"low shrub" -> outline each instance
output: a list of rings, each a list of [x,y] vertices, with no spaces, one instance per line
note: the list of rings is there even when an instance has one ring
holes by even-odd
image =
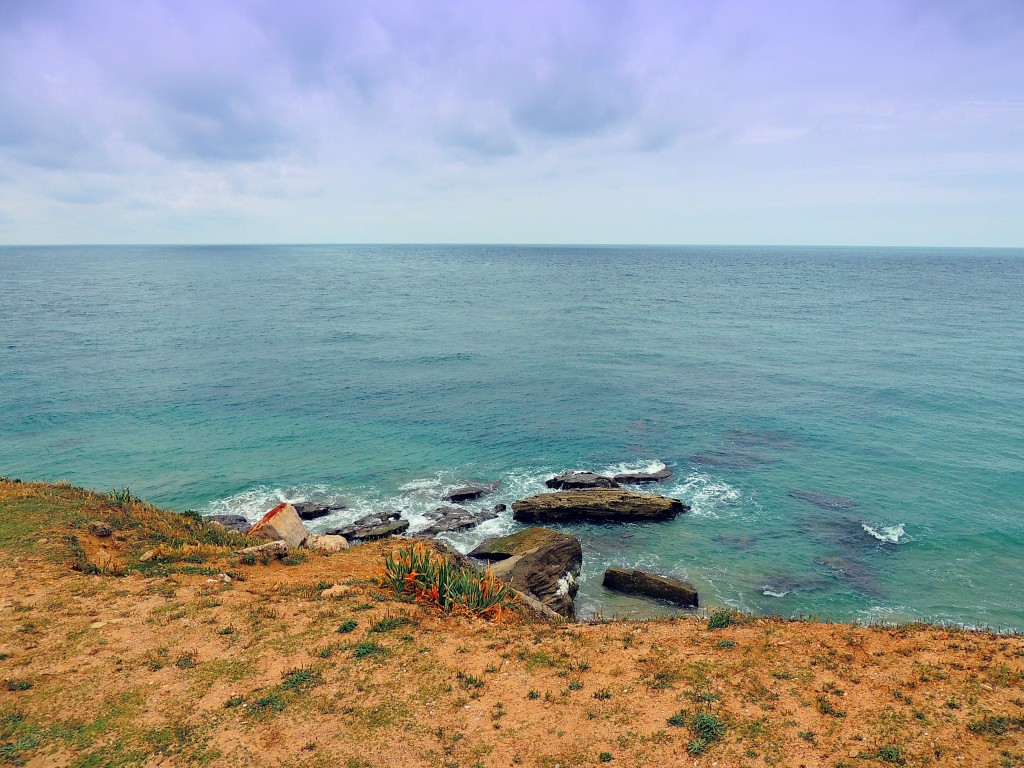
[[[411,596],[415,601],[434,605],[447,613],[462,613],[500,620],[504,612],[515,604],[515,592],[489,572],[482,575],[470,569],[466,569],[453,562],[451,558],[438,554],[420,543],[385,555],[383,568],[379,574],[379,583],[399,595]]]

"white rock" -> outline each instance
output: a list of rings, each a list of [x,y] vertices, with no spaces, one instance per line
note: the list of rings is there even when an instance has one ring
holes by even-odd
[[[349,547],[347,540],[342,536],[336,535],[311,535],[305,542],[304,547],[313,550],[325,552],[334,552],[346,549]]]

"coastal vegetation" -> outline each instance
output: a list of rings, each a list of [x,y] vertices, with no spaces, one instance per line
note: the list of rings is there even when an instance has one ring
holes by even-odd
[[[2,479],[0,488],[0,765],[122,767],[151,765],[418,766],[657,766],[682,764],[708,766],[1024,766],[1024,637],[920,624],[867,626],[752,616],[718,609],[654,621],[553,622],[522,613],[487,576],[468,573],[433,545],[394,537],[328,553],[310,552],[290,565],[277,558],[240,559],[238,551],[254,542],[191,515],[163,511],[125,492],[112,495],[73,487]]]

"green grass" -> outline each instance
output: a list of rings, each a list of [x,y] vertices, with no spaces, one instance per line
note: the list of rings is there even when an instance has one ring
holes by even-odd
[[[338,626],[337,632],[344,634],[353,632],[357,628],[358,624],[355,620],[350,619],[343,622]]]
[[[314,687],[323,683],[322,675],[318,671],[308,668],[297,668],[284,673],[281,688],[285,690],[304,690]]]
[[[727,611],[715,611],[709,616],[706,627],[710,630],[723,629],[728,627],[734,623],[733,615]]]
[[[357,644],[353,650],[353,656],[358,659],[373,657],[380,657],[385,656],[388,652],[387,648],[371,641],[364,641]]]
[[[998,716],[988,716],[970,722],[967,727],[969,731],[978,735],[1001,736],[1013,731],[1015,732],[1024,731],[1024,718],[1018,718],[1002,715]]]

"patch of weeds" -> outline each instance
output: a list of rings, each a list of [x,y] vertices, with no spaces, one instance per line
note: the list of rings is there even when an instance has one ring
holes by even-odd
[[[887,746],[879,749],[876,754],[878,760],[888,763],[899,765],[905,765],[906,761],[900,749],[896,747]]]
[[[799,737],[804,740],[811,744],[816,744],[816,734],[812,731],[801,731],[797,733]]]
[[[411,623],[410,619],[403,614],[398,616],[392,616],[383,618],[370,627],[369,632],[374,633],[382,633],[389,632],[402,626]]]
[[[674,727],[685,727],[687,720],[687,716],[684,710],[667,718],[667,724]]]
[[[456,676],[461,685],[467,690],[480,688],[484,686],[485,682],[482,678],[459,671]]]
[[[335,645],[326,645],[316,650],[316,654],[319,658],[326,659],[331,657],[335,649]]]
[[[707,623],[707,630],[725,629],[734,623],[733,615],[728,611],[714,611],[709,617]]]
[[[717,642],[717,647],[724,650],[730,650],[736,647],[736,643],[731,640],[724,639]]]
[[[266,696],[256,699],[250,707],[250,712],[257,713],[269,711],[279,712],[284,710],[287,705],[286,701],[282,695],[276,691],[272,691]]]
[[[531,689],[528,693],[528,699],[532,700],[536,700],[540,699],[540,694],[537,690]]]
[[[654,673],[648,684],[653,690],[665,690],[671,688],[675,682],[679,679],[679,673],[672,671],[667,671],[663,670]]]
[[[244,701],[243,696],[233,696],[226,701],[224,705],[225,708],[236,708],[241,706]]]
[[[614,759],[612,753],[608,752],[601,752],[599,755],[599,761],[603,763],[610,762]]]
[[[318,671],[308,668],[296,668],[284,673],[281,688],[285,690],[303,690],[314,687],[323,683],[322,675]]]
[[[1003,715],[999,716],[987,716],[978,720],[971,721],[967,727],[973,733],[980,735],[997,736],[1001,736],[1011,731],[1020,731],[1024,730],[1024,718],[1013,718]]]
[[[726,726],[717,716],[707,713],[699,713],[692,718],[690,722],[690,727],[697,737],[704,740],[709,743],[719,740],[724,737],[726,730]]]
[[[593,698],[600,700],[608,700],[612,698],[611,690],[606,687],[596,690],[593,695]]]
[[[233,626],[227,626],[218,630],[217,633],[218,635],[225,636],[234,634],[236,630]]]
[[[34,684],[30,681],[22,679],[10,679],[6,681],[5,686],[7,691],[15,692],[28,690],[32,688]]]
[[[239,564],[247,566],[255,566],[258,561],[256,554],[252,553],[246,553],[239,556]]]
[[[181,669],[191,669],[196,667],[198,663],[196,659],[198,654],[194,651],[191,651],[184,654],[175,662],[175,666]]]
[[[583,686],[583,682],[577,679],[569,681],[569,690],[576,691],[581,690]]]
[[[692,756],[698,756],[704,753],[709,745],[709,744],[704,738],[696,737],[688,742],[687,747],[687,752]]]
[[[300,565],[306,562],[307,557],[304,553],[298,552],[293,552],[280,560],[281,563],[286,566],[295,566]]]
[[[388,649],[372,641],[364,641],[356,645],[353,651],[354,658],[365,658],[377,656],[383,656],[388,653]]]
[[[842,718],[846,716],[846,712],[833,706],[826,696],[820,694],[816,699],[819,712],[833,717]]]
[[[338,626],[337,632],[343,634],[350,633],[357,628],[358,624],[355,620],[350,619],[343,622]]]

